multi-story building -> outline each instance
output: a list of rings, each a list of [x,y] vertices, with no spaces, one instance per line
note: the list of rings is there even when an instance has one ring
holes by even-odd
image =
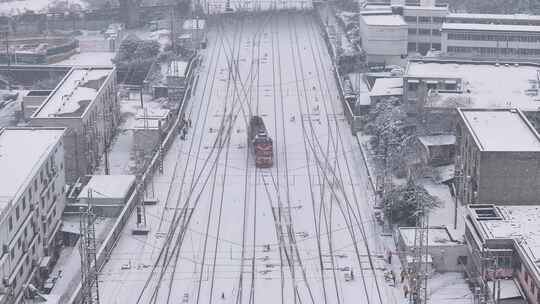
[[[408,50],[416,52],[425,53],[430,50],[441,50],[441,28],[446,16],[449,12],[447,4],[436,5],[433,3],[421,3],[417,5],[407,5],[403,7],[403,14],[405,22],[408,24]]]
[[[98,164],[101,156],[108,145],[114,133],[115,128],[119,121],[119,106],[117,98],[115,67],[74,67],[69,72],[31,117],[30,122],[32,126],[67,127],[69,131],[65,141],[66,149],[66,176],[68,183],[73,182],[80,176],[90,174]]]
[[[360,35],[363,49],[366,53],[366,57],[369,62],[380,62],[388,64],[399,64],[407,54],[407,25],[403,20],[402,16],[389,13],[368,12],[361,13],[360,18]]]
[[[540,26],[536,25],[518,25],[498,24],[444,23],[441,30],[442,34],[441,53],[443,56],[491,59],[521,59],[536,60],[540,59]]]
[[[533,204],[540,199],[540,136],[522,112],[517,109],[484,109],[458,108],[458,120],[456,128],[456,189],[458,198],[465,204],[487,203],[502,204]]]
[[[30,280],[36,276],[41,259],[47,257],[54,260],[58,257],[61,238],[58,232],[61,225],[60,218],[65,205],[64,189],[65,185],[64,162],[64,141],[66,129],[62,128],[8,128],[0,131],[0,239],[2,247],[2,253],[0,257],[0,274],[2,278],[0,286],[0,303],[22,303],[23,287]]]
[[[435,4],[434,1],[410,1],[403,4],[384,2],[371,2],[361,8],[367,12],[371,11],[383,14],[389,14],[401,15],[407,26],[407,47],[408,51],[424,53],[432,49],[439,50],[441,46],[441,35],[440,30],[446,16],[449,12],[447,4]]]
[[[485,14],[451,13],[447,4],[436,4],[435,1],[428,0],[424,1],[410,1],[402,2],[382,1],[369,1],[361,7],[365,11],[371,11],[380,13],[401,15],[408,26],[408,51],[425,53],[429,50],[440,50],[442,55],[448,57],[478,57],[492,59],[502,58],[507,59],[540,59],[540,47],[538,43],[540,35],[540,16],[521,14]]]
[[[540,239],[537,228],[540,224],[540,209],[539,205],[531,206],[505,206],[489,204],[469,205],[465,220],[465,238],[469,253],[469,257],[467,265],[469,277],[481,285],[481,292],[486,297],[501,295],[507,298],[498,303],[524,303],[536,304],[540,303],[540,266],[538,262],[540,258]],[[499,293],[498,287],[493,290],[493,286],[500,286],[503,292]],[[493,283],[498,280],[498,284]]]
[[[445,23],[456,23],[479,24],[496,24],[517,25],[521,25],[540,26],[540,16],[535,15],[521,14],[485,14],[463,13],[449,13],[445,18]]]

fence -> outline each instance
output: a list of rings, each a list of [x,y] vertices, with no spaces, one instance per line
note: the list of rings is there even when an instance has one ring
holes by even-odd
[[[200,59],[198,56],[194,58],[189,67],[188,76],[189,82],[183,97],[181,106],[175,122],[165,137],[160,146],[154,154],[151,160],[147,165],[141,178],[140,182],[136,187],[109,233],[102,244],[97,253],[96,258],[97,267],[100,271],[109,258],[132,212],[140,202],[140,198],[147,184],[150,180],[153,174],[159,167],[162,158],[164,154],[170,147],[176,136],[176,132],[183,122],[182,115],[185,110],[185,106],[191,94],[194,78],[195,70],[199,63]],[[60,303],[66,303],[73,304],[81,302],[81,283],[79,283],[75,291],[67,302],[61,300]]]
[[[332,59],[332,72],[338,86],[339,97],[342,104],[345,116],[351,128],[353,134],[361,130],[361,121],[360,116],[356,115],[350,105],[346,100],[344,94],[344,88],[342,78],[339,73],[339,69],[336,63],[337,54],[335,54],[333,45],[330,39],[329,34],[320,14],[320,10],[318,8],[314,14],[317,22],[322,31],[324,40],[327,47],[329,53]]]

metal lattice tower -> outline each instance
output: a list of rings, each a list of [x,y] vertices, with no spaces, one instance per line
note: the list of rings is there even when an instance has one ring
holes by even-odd
[[[412,304],[423,304],[427,303],[427,282],[429,273],[428,260],[428,239],[429,227],[423,194],[415,190],[414,196],[417,203],[417,214],[414,241],[414,248],[412,266],[410,280],[410,293],[409,302]]]
[[[90,204],[92,197],[92,189],[89,189],[86,209],[81,207],[80,227],[81,233],[81,239],[79,243],[79,247],[81,258],[81,287],[82,299],[81,303],[88,304],[99,304],[98,271],[96,261],[96,252],[97,248],[95,238],[95,228],[94,224],[95,216]]]

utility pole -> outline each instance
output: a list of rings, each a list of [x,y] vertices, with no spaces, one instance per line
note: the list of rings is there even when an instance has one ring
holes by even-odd
[[[429,270],[429,238],[429,225],[423,194],[419,193],[415,187],[414,192],[414,196],[416,200],[417,206],[416,225],[414,239],[413,265],[410,283],[411,286],[410,291],[409,304],[427,304],[427,285]],[[411,174],[409,178],[413,178]]]
[[[95,228],[94,224],[95,216],[92,209],[91,203],[93,192],[92,194],[93,189],[88,189],[87,202],[87,207],[80,207],[81,214],[80,217],[80,229],[81,233],[79,247],[81,258],[81,268],[82,302],[84,304],[100,304],[98,280],[98,272],[96,260],[96,253]]]

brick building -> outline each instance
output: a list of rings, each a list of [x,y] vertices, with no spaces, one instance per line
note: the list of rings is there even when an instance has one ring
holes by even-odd
[[[478,203],[517,204],[535,204],[540,196],[540,136],[520,110],[516,109],[482,109],[458,108],[458,122],[456,128],[456,181],[458,198],[465,204]]]

